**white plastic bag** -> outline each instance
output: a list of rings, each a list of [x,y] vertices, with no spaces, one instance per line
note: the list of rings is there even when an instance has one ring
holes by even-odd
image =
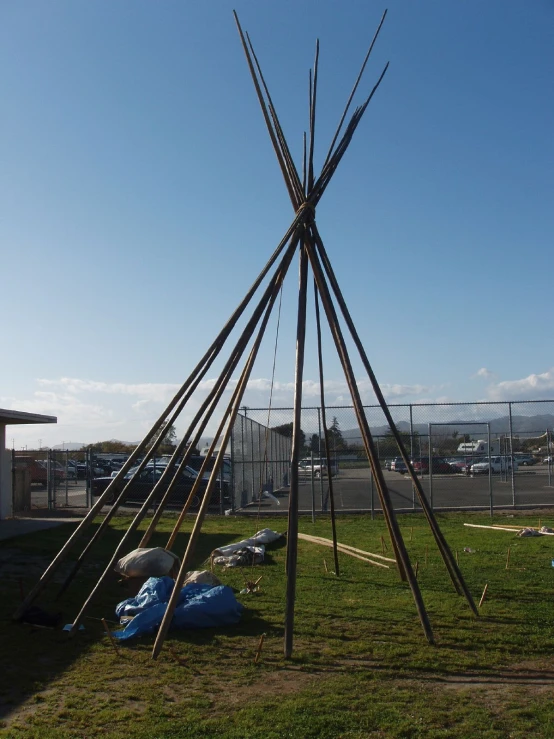
[[[126,555],[117,562],[114,568],[116,572],[127,577],[156,577],[171,576],[177,573],[180,565],[180,560],[175,554],[160,547],[155,548],[138,548]]]

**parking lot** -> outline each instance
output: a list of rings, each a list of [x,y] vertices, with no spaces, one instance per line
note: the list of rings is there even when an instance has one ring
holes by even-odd
[[[554,472],[551,477],[552,486],[549,486],[548,465],[539,465],[532,467],[521,467],[514,475],[514,490],[510,475],[492,475],[492,505],[497,506],[554,505]],[[427,497],[435,508],[490,507],[489,475],[468,476],[461,474],[442,475],[434,474],[431,483],[428,475],[419,478]],[[336,512],[359,510],[381,510],[376,485],[372,486],[369,468],[341,469],[333,481]],[[306,512],[312,511],[312,499],[316,511],[329,510],[329,484],[326,476],[314,479],[313,486],[310,476],[301,476],[299,491],[299,509]],[[398,510],[419,509],[412,482],[408,475],[383,470],[394,508]],[[54,508],[88,508],[86,485],[85,480],[63,482],[56,486]],[[259,508],[267,512],[285,512],[288,507],[289,487],[282,487],[274,491],[274,499],[265,496],[260,504],[256,501],[248,503],[244,510]],[[48,509],[48,491],[34,484],[31,491],[31,508]],[[235,495],[236,506],[239,510],[240,495]]]
[[[435,508],[490,507],[489,475],[468,476],[457,474],[444,475],[433,475],[431,485],[428,475],[420,477],[423,489]],[[522,468],[514,474],[515,497],[512,487],[511,475],[492,475],[492,506],[531,505],[554,505],[554,486],[550,486],[547,465],[528,468]],[[372,487],[369,469],[342,469],[333,480],[336,511],[381,509],[376,486]],[[384,470],[384,475],[394,508],[398,510],[408,510],[419,507],[410,476]],[[329,486],[327,478],[315,479],[312,487],[312,480],[304,477],[300,479],[299,498],[300,511],[312,511],[312,499],[316,511],[328,510],[328,496]],[[263,511],[279,512],[287,509],[289,488],[282,488],[274,493],[280,505],[269,498],[264,498],[260,506]],[[258,503],[254,502],[247,507],[258,507]]]

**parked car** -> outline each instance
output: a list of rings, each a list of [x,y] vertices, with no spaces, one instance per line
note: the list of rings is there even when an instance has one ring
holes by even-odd
[[[327,475],[327,465],[326,460],[313,458],[313,473],[316,478]],[[299,471],[299,475],[304,476],[306,475],[311,477],[312,473],[312,460],[310,458],[300,460],[298,467]],[[331,476],[335,476],[337,472],[336,466],[332,461],[331,466]]]
[[[517,461],[507,457],[494,456],[490,458],[490,467],[492,474],[497,474],[511,470],[513,466],[514,471],[517,471],[518,467]],[[472,474],[483,474],[489,472],[489,460],[487,459],[473,464],[470,469]]]
[[[401,457],[397,457],[391,461],[390,471],[395,471],[403,474],[407,472],[407,467],[402,458]]]
[[[449,474],[453,472],[452,466],[442,458],[436,457],[432,457],[432,474]],[[417,458],[411,461],[415,472],[418,472],[424,474],[429,473],[429,457],[423,457]]]
[[[518,464],[524,466],[530,466],[536,464],[537,460],[535,458],[532,454],[516,453],[514,457]]]
[[[229,457],[224,457],[221,464],[220,473],[217,477],[221,478],[221,476],[226,483],[231,483],[232,473],[231,461]],[[195,470],[199,471],[207,457],[196,455],[192,455],[188,461],[188,465]],[[212,471],[217,460],[217,456],[212,456],[209,460],[206,469],[206,477]]]
[[[450,466],[452,468],[452,472],[457,473],[465,473],[467,468],[467,463],[466,459],[462,458],[451,458],[446,460],[446,461]]]
[[[15,467],[25,467],[30,470],[31,484],[40,484],[46,489],[48,480],[48,464],[47,460],[37,460],[30,457],[21,457],[15,456]],[[55,485],[65,480],[66,476],[65,469],[59,462],[52,460],[51,465],[51,472]]]
[[[132,481],[126,494],[126,501],[133,502],[143,502],[152,491],[154,485],[158,483],[165,469],[165,465],[156,466],[148,465],[135,477],[136,468],[129,471],[124,478],[125,483]],[[178,483],[171,493],[168,505],[183,506],[191,491],[194,483],[198,476],[196,471],[189,467],[185,467],[180,476]],[[219,506],[222,492],[225,506],[230,502],[230,488],[228,483],[217,480],[210,501],[210,506]],[[96,497],[100,496],[113,481],[113,477],[101,477],[92,479],[92,494]],[[204,477],[201,481],[198,491],[191,505],[192,508],[198,508],[204,492],[207,486],[208,480]],[[154,502],[159,502],[168,486],[169,481],[165,481],[159,490]],[[113,503],[116,495],[113,491],[105,502],[109,504]]]
[[[551,464],[553,462],[553,458],[552,456],[548,456],[543,459],[543,463],[547,463]]]

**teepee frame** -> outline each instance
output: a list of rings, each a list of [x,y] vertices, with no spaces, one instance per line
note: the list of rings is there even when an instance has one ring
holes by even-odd
[[[295,254],[299,252],[299,271],[293,423],[286,568],[287,583],[286,592],[284,654],[288,658],[292,656],[297,564],[300,427],[309,269],[313,275],[323,431],[327,458],[327,469],[331,469],[330,448],[325,411],[324,383],[320,312],[321,303],[348,386],[393,548],[400,576],[410,587],[424,633],[429,643],[433,643],[433,633],[413,568],[402,537],[363,407],[337,311],[337,307],[350,334],[399,449],[451,580],[458,594],[464,596],[475,616],[478,611],[426,497],[374,374],[341,292],[315,220],[316,207],[342,158],[367,107],[387,71],[387,63],[367,99],[357,108],[343,132],[344,122],[386,15],[385,11],[373,38],[332,140],[321,173],[315,178],[313,159],[314,155],[319,49],[317,41],[313,72],[309,77],[309,135],[304,134],[303,171],[300,179],[249,36],[244,33],[235,12],[235,21],[263,115],[294,211],[293,221],[271,257],[234,313],[175,396],[103,494],[99,498],[13,615],[18,620],[52,580],[55,573],[89,527],[105,503],[113,500],[113,505],[96,531],[83,548],[58,593],[59,598],[73,580],[94,545],[105,533],[110,521],[125,500],[130,481],[126,485],[125,476],[140,455],[144,456],[134,475],[139,474],[155,454],[165,425],[173,425],[214,362],[257,291],[269,274],[269,282],[254,308],[212,389],[198,410],[160,478],[123,535],[110,560],[73,622],[70,634],[75,634],[87,610],[113,569],[114,564],[127,551],[131,537],[148,513],[159,493],[164,492],[139,545],[147,546],[182,471],[218,405],[250,343],[252,344],[207,456],[167,543],[167,550],[172,548],[185,516],[198,492],[210,459],[219,442],[219,450],[200,505],[169,603],[155,641],[152,656],[157,659],[163,646],[187,571],[190,567],[227,443],[275,303]],[[331,520],[336,575],[339,570],[332,475],[329,475]]]

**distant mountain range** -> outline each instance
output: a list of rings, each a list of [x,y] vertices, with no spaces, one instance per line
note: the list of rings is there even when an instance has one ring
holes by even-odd
[[[453,421],[447,425],[436,426],[434,430],[438,433],[439,427],[441,435],[451,435],[456,432],[460,435],[466,434],[483,436],[487,432],[483,423],[490,422],[490,430],[492,434],[507,434],[509,430],[509,417],[505,416],[494,419],[484,419],[480,422],[476,421],[474,425],[467,425],[465,420]],[[554,427],[554,414],[541,414],[533,416],[512,416],[512,431],[514,435],[537,436],[544,433],[548,427],[551,431]],[[342,430],[342,435],[345,440],[359,439],[361,435],[359,428]],[[421,435],[428,435],[429,427],[427,423],[413,423],[413,430]],[[387,425],[371,427],[371,431],[374,436],[385,436],[390,429]],[[401,420],[397,425],[398,431],[410,433],[410,423]]]
[[[65,443],[52,446],[52,450],[59,450],[78,451],[85,447],[85,448],[89,445],[83,441],[82,443],[76,442],[65,442]],[[124,441],[116,439],[111,439],[107,441],[115,443],[123,444],[127,446],[134,447],[138,446],[141,441]],[[198,447],[201,448],[210,444],[213,439],[214,438],[206,437],[200,440]]]
[[[537,436],[545,433],[546,429],[554,430],[554,414],[540,414],[532,416],[512,416],[512,430],[514,435]],[[481,439],[486,432],[486,428],[482,425],[488,420],[476,421],[474,425],[467,425],[464,418],[435,428],[436,433],[440,427],[440,435],[452,435],[455,431],[459,435],[468,434]],[[509,430],[509,416],[504,416],[499,418],[489,419],[491,434],[507,434]],[[52,449],[61,450],[77,451],[88,445],[84,443],[69,442],[53,446]],[[359,440],[361,436],[358,428],[341,430],[343,438],[347,441]],[[387,425],[371,427],[371,431],[374,436],[385,436],[389,430]],[[413,430],[421,435],[428,435],[428,423],[414,423]],[[409,433],[410,429],[409,423],[401,420],[397,425],[398,430],[405,433]],[[203,437],[197,447],[201,449],[209,445],[214,440],[210,437]],[[133,447],[138,445],[140,441],[123,441],[115,439],[109,441],[118,442]]]

